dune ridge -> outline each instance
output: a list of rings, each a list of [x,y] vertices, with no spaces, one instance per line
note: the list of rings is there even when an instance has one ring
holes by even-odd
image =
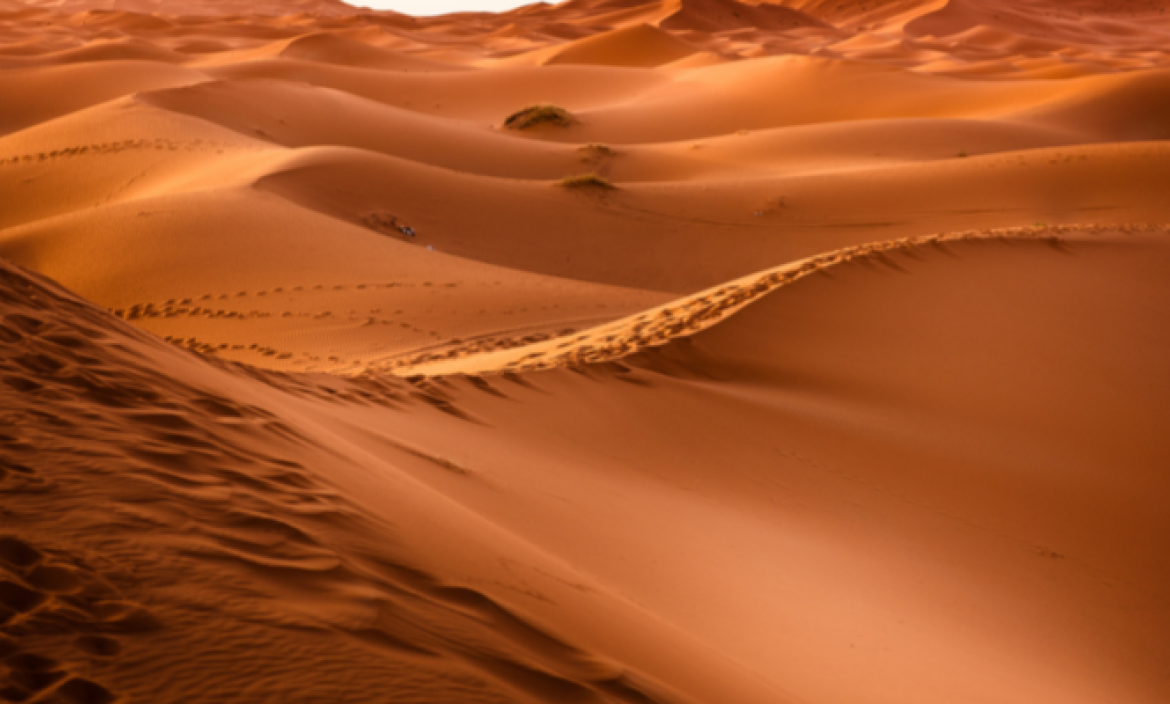
[[[540,371],[564,367],[619,362],[624,358],[693,335],[722,322],[756,300],[807,277],[859,258],[883,262],[888,252],[910,253],[915,248],[953,243],[1001,240],[1038,240],[1060,250],[1063,236],[1104,233],[1111,229],[1104,226],[1043,226],[927,235],[852,246],[795,261],[672,301],[662,306],[592,328],[499,351],[475,342],[443,352],[373,363],[367,375],[390,371],[416,380],[454,374],[486,375]],[[1146,225],[1122,226],[1120,233],[1167,233],[1166,225]]]

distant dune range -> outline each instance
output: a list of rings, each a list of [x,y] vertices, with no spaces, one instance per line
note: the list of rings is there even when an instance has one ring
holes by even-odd
[[[321,0],[0,0],[0,701],[65,704],[151,702],[421,702],[1005,704],[1163,704],[1170,694],[1170,463],[1170,20],[1166,3],[1029,0],[577,0],[501,13],[417,18]]]

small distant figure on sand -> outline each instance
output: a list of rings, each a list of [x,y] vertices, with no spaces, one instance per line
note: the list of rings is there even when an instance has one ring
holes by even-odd
[[[412,238],[416,237],[416,231],[411,227],[402,222],[397,216],[389,213],[382,212],[369,214],[362,219],[362,223],[367,227],[377,232],[385,234],[391,234],[396,231],[403,235]]]

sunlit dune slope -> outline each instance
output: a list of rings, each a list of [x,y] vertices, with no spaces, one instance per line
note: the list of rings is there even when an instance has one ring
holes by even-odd
[[[0,133],[12,133],[133,92],[195,83],[207,79],[197,72],[175,65],[153,61],[107,61],[93,64],[85,63],[25,69],[9,69],[0,74],[0,92],[13,96],[20,95],[23,99],[17,102],[5,102],[9,106],[0,117]]]

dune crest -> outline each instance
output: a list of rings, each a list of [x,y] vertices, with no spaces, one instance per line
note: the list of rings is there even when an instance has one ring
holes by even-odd
[[[758,299],[808,276],[827,273],[829,268],[858,258],[886,262],[888,253],[896,252],[911,255],[916,248],[945,246],[950,243],[989,241],[1039,240],[1058,250],[1062,247],[1062,237],[1103,231],[1101,227],[1036,227],[929,235],[853,246],[792,262],[685,297],[647,311],[593,328],[497,352],[478,343],[445,350],[442,354],[427,354],[373,365],[374,374],[383,369],[418,378],[456,374],[484,375],[535,371],[617,362],[648,349],[683,340],[725,320]],[[1145,225],[1126,228],[1125,232],[1167,232],[1163,227]]]
[[[831,25],[805,12],[778,4],[766,3],[747,4],[731,0],[678,0],[678,10],[658,24],[665,29],[712,32],[741,29],[767,30],[788,30],[808,28],[831,29]]]
[[[574,64],[649,68],[680,60],[697,52],[696,48],[666,32],[647,24],[638,24],[578,40],[567,45],[539,51],[535,60],[541,65]]]

